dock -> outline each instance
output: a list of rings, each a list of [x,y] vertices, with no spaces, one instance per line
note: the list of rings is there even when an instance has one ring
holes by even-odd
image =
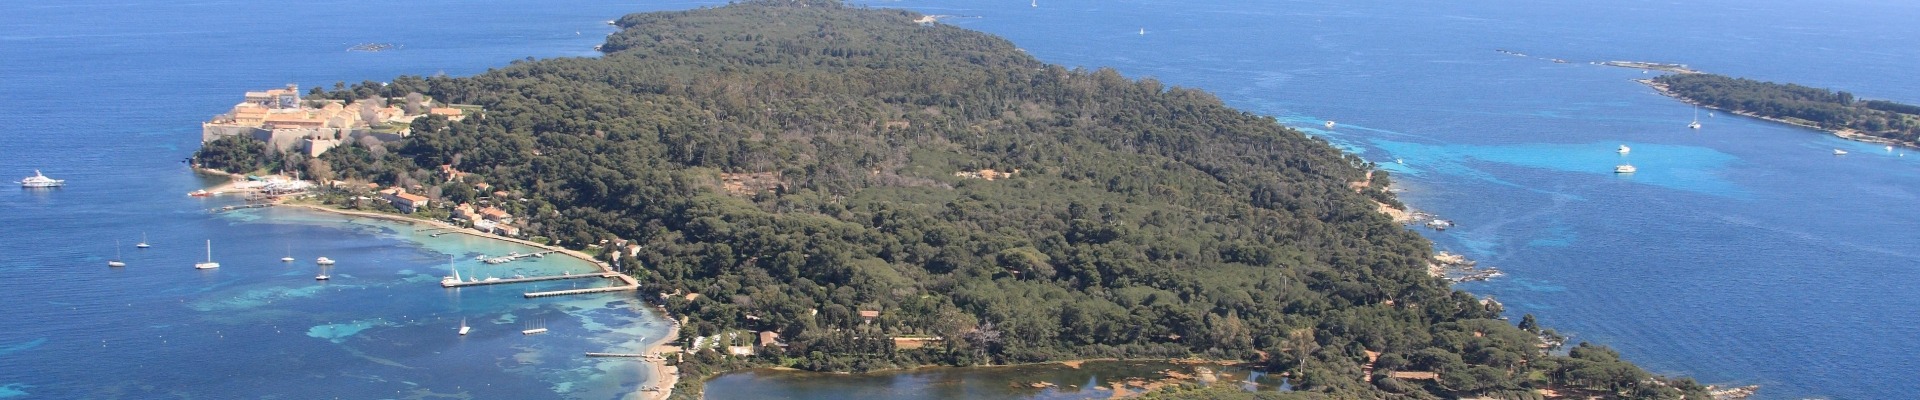
[[[207,210],[208,213],[218,213],[243,209],[262,208],[274,206],[272,203],[253,203],[255,204],[234,205],[210,209]]]
[[[513,253],[506,256],[494,257],[485,259],[483,262],[487,264],[500,264],[510,262],[529,257],[543,257],[549,254],[557,253],[559,251],[551,250],[527,254]]]
[[[628,358],[657,359],[661,356],[635,353],[613,353],[591,352],[587,352],[584,354],[588,357],[602,357],[615,358],[613,357]]]
[[[524,298],[533,298],[568,295],[585,294],[638,290],[638,285],[626,285],[621,286],[565,290],[541,292],[529,292],[524,294]]]
[[[570,279],[595,278],[615,278],[622,274],[609,272],[607,273],[558,275],[500,279],[492,280],[468,281],[451,282],[443,281],[442,286],[448,288],[456,288],[470,286],[476,286],[533,282]]]

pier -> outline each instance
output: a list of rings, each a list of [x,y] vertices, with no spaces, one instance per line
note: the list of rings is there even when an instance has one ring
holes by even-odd
[[[228,206],[217,208],[207,210],[210,214],[244,209],[261,208],[270,207],[274,205],[271,203],[252,203],[254,204],[236,205]]]
[[[470,286],[476,286],[533,282],[556,280],[590,278],[615,278],[622,274],[608,272],[607,273],[587,274],[557,275],[488,280],[468,281],[442,281],[442,286],[448,288],[456,288]]]
[[[621,286],[565,290],[542,292],[533,292],[525,293],[524,297],[529,299],[534,298],[556,296],[583,294],[601,293],[623,291],[630,291],[637,290],[638,285],[627,285]]]
[[[613,353],[591,352],[587,352],[584,354],[588,357],[627,358],[658,359],[662,358],[662,356],[636,353]]]
[[[513,253],[506,256],[487,258],[483,262],[487,264],[500,264],[510,262],[529,257],[543,257],[548,254],[558,253],[555,249],[528,254]]]

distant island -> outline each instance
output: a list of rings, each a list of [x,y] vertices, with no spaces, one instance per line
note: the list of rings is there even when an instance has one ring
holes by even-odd
[[[485,116],[457,120],[437,114],[413,119],[399,140],[351,140],[316,156],[234,157],[238,168],[294,169],[350,183],[323,186],[334,197],[366,202],[376,185],[421,199],[389,195],[396,211],[453,216],[459,204],[483,202],[511,216],[518,235],[599,255],[631,270],[644,295],[684,323],[668,359],[685,376],[670,395],[698,399],[703,379],[743,368],[782,367],[818,371],[869,371],[930,365],[981,366],[1112,358],[1241,363],[1285,374],[1297,390],[1284,398],[1709,398],[1709,390],[1693,381],[1651,375],[1605,347],[1583,343],[1561,350],[1561,337],[1526,314],[1517,324],[1502,319],[1502,305],[1452,288],[1430,272],[1433,244],[1380,212],[1381,204],[1396,205],[1389,176],[1362,159],[1261,116],[1230,108],[1209,93],[1117,73],[1044,64],[1001,38],[934,22],[910,11],[853,7],[821,0],[747,0],[717,8],[625,15],[597,57],[521,61],[471,77],[407,77],[310,94],[308,100],[428,98],[484,107]],[[205,152],[249,155],[274,148],[233,139],[208,142]],[[1238,390],[1226,384],[1210,390],[1188,386],[1162,394],[1170,398],[1209,398]]]
[[[1769,82],[1704,73],[1677,73],[1640,81],[1662,93],[1697,105],[1763,119],[1828,131],[1846,138],[1879,143],[1920,146],[1920,106],[1881,100],[1863,100],[1848,92]]]

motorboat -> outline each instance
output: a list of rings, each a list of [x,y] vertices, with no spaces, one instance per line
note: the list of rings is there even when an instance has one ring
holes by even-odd
[[[1629,154],[1631,150],[1628,146],[1624,145],[1620,145],[1617,150],[1617,153],[1622,154]]]
[[[64,180],[53,179],[45,176],[38,170],[34,170],[34,176],[25,178],[17,182],[25,188],[46,188],[59,187],[64,185]]]
[[[317,265],[334,265],[336,261],[324,256],[322,257],[318,257],[316,261]]]
[[[1615,173],[1622,174],[1628,174],[1637,172],[1637,168],[1631,165],[1618,165],[1614,170]]]

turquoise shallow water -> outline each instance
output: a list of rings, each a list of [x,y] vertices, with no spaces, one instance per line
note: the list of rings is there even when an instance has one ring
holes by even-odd
[[[1605,343],[1652,370],[1692,376],[1709,383],[1763,385],[1759,398],[1905,398],[1920,390],[1913,354],[1920,354],[1912,333],[1920,319],[1920,207],[1920,153],[1842,140],[1825,134],[1727,115],[1701,116],[1705,129],[1686,129],[1695,111],[1632,81],[1652,74],[1586,63],[1611,60],[1675,62],[1731,75],[1846,89],[1864,96],[1920,103],[1920,82],[1907,71],[1919,55],[1920,5],[1893,2],[1651,1],[1548,3],[1512,1],[1460,2],[1430,1],[1372,2],[1299,1],[1208,3],[1165,1],[1041,1],[1038,5],[940,0],[868,3],[949,16],[944,22],[1004,36],[1044,61],[1091,68],[1110,65],[1125,74],[1215,92],[1230,105],[1264,113],[1393,170],[1406,202],[1457,222],[1443,233],[1420,228],[1440,249],[1463,253],[1508,272],[1507,277],[1461,287],[1502,300],[1512,314],[1531,313],[1576,339]],[[1640,168],[1632,176],[1611,173],[1620,162]],[[1622,143],[1634,149],[1626,158],[1613,151]],[[1496,48],[1528,53],[1531,58],[1501,54]]]
[[[871,2],[954,16],[946,22],[1007,37],[1042,60],[1076,66],[1113,66],[1123,73],[1216,92],[1227,102],[1316,134],[1393,170],[1407,202],[1458,222],[1457,229],[1424,232],[1443,249],[1467,254],[1510,273],[1500,280],[1464,285],[1581,339],[1606,343],[1642,365],[1715,383],[1763,384],[1762,398],[1902,398],[1920,390],[1912,331],[1920,325],[1920,190],[1920,155],[1722,114],[1695,132],[1684,127],[1693,110],[1630,81],[1648,74],[1583,62],[1622,59],[1677,62],[1720,73],[1848,89],[1863,96],[1920,103],[1920,81],[1908,72],[1920,53],[1920,5],[1869,1],[1809,2],[1363,2],[1295,1],[1215,4],[1165,1],[1042,1],[1039,6],[949,0]],[[524,57],[587,56],[616,16],[632,11],[691,8],[718,2],[518,2],[508,3],[324,1],[292,3],[217,1],[200,2],[0,2],[0,137],[0,170],[25,177],[35,167],[72,184],[58,191],[0,191],[0,264],[0,342],[0,398],[312,397],[381,398],[474,392],[509,398],[615,398],[645,383],[631,362],[580,359],[578,352],[636,348],[663,327],[630,297],[590,296],[528,301],[518,293],[567,283],[445,291],[433,285],[449,260],[512,250],[456,237],[422,238],[401,227],[284,210],[209,216],[199,210],[216,205],[180,195],[204,184],[178,163],[197,143],[197,123],[235,102],[241,92],[295,82],[310,86],[414,74],[471,74]],[[130,244],[145,230],[158,247],[128,252],[126,269],[104,268],[116,238]],[[843,397],[882,383],[862,380],[809,388],[814,398]],[[315,284],[310,259],[321,254],[342,260],[333,283]],[[785,380],[737,379],[723,387],[781,394]],[[1634,176],[1610,174],[1619,144],[1633,146]],[[226,268],[192,271],[208,238]],[[348,53],[346,45],[390,41],[405,47],[381,53]],[[1566,65],[1496,53],[1496,48],[1570,60]],[[477,328],[467,339],[450,334],[462,317]],[[515,330],[548,326],[548,335],[523,337]],[[565,265],[511,264],[526,270],[568,269]],[[290,243],[301,263],[279,264]]]
[[[200,122],[239,101],[241,93],[295,82],[308,87],[341,81],[384,80],[400,74],[471,74],[524,57],[590,56],[614,17],[651,8],[690,8],[704,3],[617,4],[580,1],[499,3],[327,1],[288,3],[214,0],[201,2],[0,2],[0,110],[0,170],[17,178],[38,169],[69,184],[58,190],[0,190],[0,274],[0,355],[0,398],[392,398],[441,396],[492,398],[626,398],[646,383],[647,370],[631,360],[586,359],[584,351],[633,351],[661,338],[668,326],[631,293],[524,299],[522,292],[604,284],[583,280],[446,290],[437,285],[451,261],[466,275],[501,277],[595,270],[584,262],[558,256],[486,267],[474,255],[530,251],[528,247],[458,235],[431,237],[403,224],[290,209],[266,209],[210,215],[201,210],[228,203],[183,195],[206,184],[178,162],[197,147]],[[346,52],[348,46],[364,42],[396,42],[400,49],[376,53]],[[339,260],[328,283],[313,280],[319,255]],[[208,239],[221,269],[195,271]],[[118,239],[129,267],[109,269]],[[465,337],[455,334],[463,319],[475,329]],[[520,329],[548,327],[548,334],[525,336]],[[144,231],[154,248],[134,250]],[[290,251],[298,262],[280,262]]]

